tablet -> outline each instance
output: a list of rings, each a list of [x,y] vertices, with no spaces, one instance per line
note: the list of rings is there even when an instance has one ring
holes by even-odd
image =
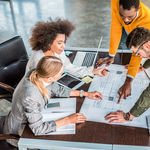
[[[68,73],[64,73],[61,77],[57,82],[62,85],[71,89],[76,89],[83,85],[84,83],[82,80]]]

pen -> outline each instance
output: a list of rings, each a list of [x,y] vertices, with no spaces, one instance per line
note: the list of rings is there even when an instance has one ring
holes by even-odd
[[[107,69],[106,70],[107,72],[111,72]]]
[[[100,96],[96,95],[95,96],[96,98],[100,98]]]

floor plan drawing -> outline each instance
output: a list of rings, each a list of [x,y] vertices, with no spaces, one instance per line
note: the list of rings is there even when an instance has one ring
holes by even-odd
[[[96,76],[94,77],[89,89],[89,91],[97,91],[101,92],[103,96],[103,100],[98,100],[98,101],[85,98],[81,108],[80,113],[83,113],[86,117],[88,121],[91,121],[109,123],[104,118],[107,114],[114,111],[121,110],[125,112],[128,112],[134,105],[143,91],[148,86],[149,82],[149,80],[146,75],[145,72],[138,73],[136,77],[133,81],[132,86],[131,96],[127,97],[127,99],[122,99],[119,105],[117,102],[119,97],[118,93],[118,89],[122,86],[125,80],[126,76],[126,71],[127,71],[124,67],[124,66],[112,64],[108,68],[109,72],[110,71],[106,77],[102,77]],[[120,125],[134,126],[138,127],[147,128],[146,117],[149,113],[150,115],[150,110],[148,110],[139,117],[135,118],[132,122],[122,124]]]

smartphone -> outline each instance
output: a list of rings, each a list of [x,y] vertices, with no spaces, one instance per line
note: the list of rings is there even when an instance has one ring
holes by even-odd
[[[60,103],[58,102],[54,102],[56,103],[51,103],[47,104],[47,106],[45,107],[49,108],[60,107]]]

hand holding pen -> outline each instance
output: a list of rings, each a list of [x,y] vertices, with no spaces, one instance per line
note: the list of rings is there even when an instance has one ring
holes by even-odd
[[[94,92],[87,92],[87,97],[91,99],[98,100],[102,100],[103,96],[101,95],[103,94],[97,91],[92,91]]]
[[[93,69],[93,74],[98,75],[102,77],[106,76],[108,74],[109,70],[105,68],[96,68],[98,69]]]

